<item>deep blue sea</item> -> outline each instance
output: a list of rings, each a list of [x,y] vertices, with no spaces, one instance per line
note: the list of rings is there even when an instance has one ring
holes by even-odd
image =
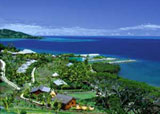
[[[66,37],[47,36],[43,39],[34,40],[32,39],[0,39],[0,43],[2,43],[6,45],[11,44],[12,44],[18,48],[21,49],[27,48],[37,52],[54,53],[52,54],[65,53],[80,53],[84,54],[89,53],[98,53],[106,56],[124,58],[128,58],[135,59],[138,61],[134,63],[126,63],[120,64],[121,66],[121,71],[119,75],[129,79],[135,80],[148,83],[149,84],[156,86],[160,86],[160,37],[126,37],[120,36],[122,37],[72,37]]]

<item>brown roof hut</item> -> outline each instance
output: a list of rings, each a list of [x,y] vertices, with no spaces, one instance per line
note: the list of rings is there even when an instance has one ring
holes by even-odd
[[[53,99],[52,97],[52,101],[58,100],[57,101],[61,103],[62,103],[62,109],[67,110],[71,108],[72,107],[76,106],[76,99],[73,97],[61,94],[57,94]]]

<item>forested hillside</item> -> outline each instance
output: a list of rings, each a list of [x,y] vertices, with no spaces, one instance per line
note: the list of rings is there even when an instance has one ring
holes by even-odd
[[[24,38],[35,39],[39,39],[42,37],[29,35],[28,34],[21,32],[19,32],[7,29],[0,29],[0,38]]]

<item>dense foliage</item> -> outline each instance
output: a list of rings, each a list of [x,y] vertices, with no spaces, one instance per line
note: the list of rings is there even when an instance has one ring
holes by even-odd
[[[90,65],[87,65],[83,63],[79,62],[78,63],[74,63],[72,66],[68,67],[63,67],[63,68],[60,74],[62,79],[66,81],[70,86],[72,89],[76,89],[80,88],[78,89],[82,88],[85,89],[90,88],[87,84],[86,86],[86,82],[90,82],[88,81],[92,78],[90,74]]]
[[[97,68],[99,72],[95,73],[94,75],[94,79],[92,83],[93,85],[94,83],[94,87],[97,92],[98,98],[97,96],[95,102],[96,100],[97,105],[105,110],[109,113],[120,113],[124,114],[132,112],[135,114],[158,114],[158,113],[160,109],[160,89],[155,87],[150,86],[144,83],[141,83],[139,82],[126,79],[120,77],[116,74],[111,74],[113,73],[112,71],[116,71],[117,67],[116,65],[112,65],[108,64],[107,66],[109,67],[110,66],[116,69],[110,69],[111,71],[101,70],[96,66],[93,68]],[[103,67],[104,63],[98,63],[97,65],[103,64],[102,65]]]
[[[0,51],[5,49],[5,46],[1,44],[0,45]]]
[[[113,65],[105,63],[93,63],[92,67],[94,71],[99,72],[104,72],[113,73],[117,73],[121,70],[120,69],[119,65]]]

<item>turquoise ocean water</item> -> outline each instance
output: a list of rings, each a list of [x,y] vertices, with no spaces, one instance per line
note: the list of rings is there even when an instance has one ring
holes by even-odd
[[[42,52],[55,54],[64,53],[77,53],[75,54],[98,53],[107,56],[111,57],[126,58],[136,59],[137,61],[138,62],[132,63],[126,63],[120,64],[121,68],[121,73],[120,71],[119,75],[129,79],[135,80],[148,83],[149,84],[156,86],[160,86],[160,41],[159,37],[151,37],[151,36],[146,38],[144,37],[91,37],[61,37],[49,36],[42,39],[35,40],[31,39],[0,39],[0,43],[2,43],[5,45],[12,44],[18,48],[21,49],[27,48],[41,53]]]

